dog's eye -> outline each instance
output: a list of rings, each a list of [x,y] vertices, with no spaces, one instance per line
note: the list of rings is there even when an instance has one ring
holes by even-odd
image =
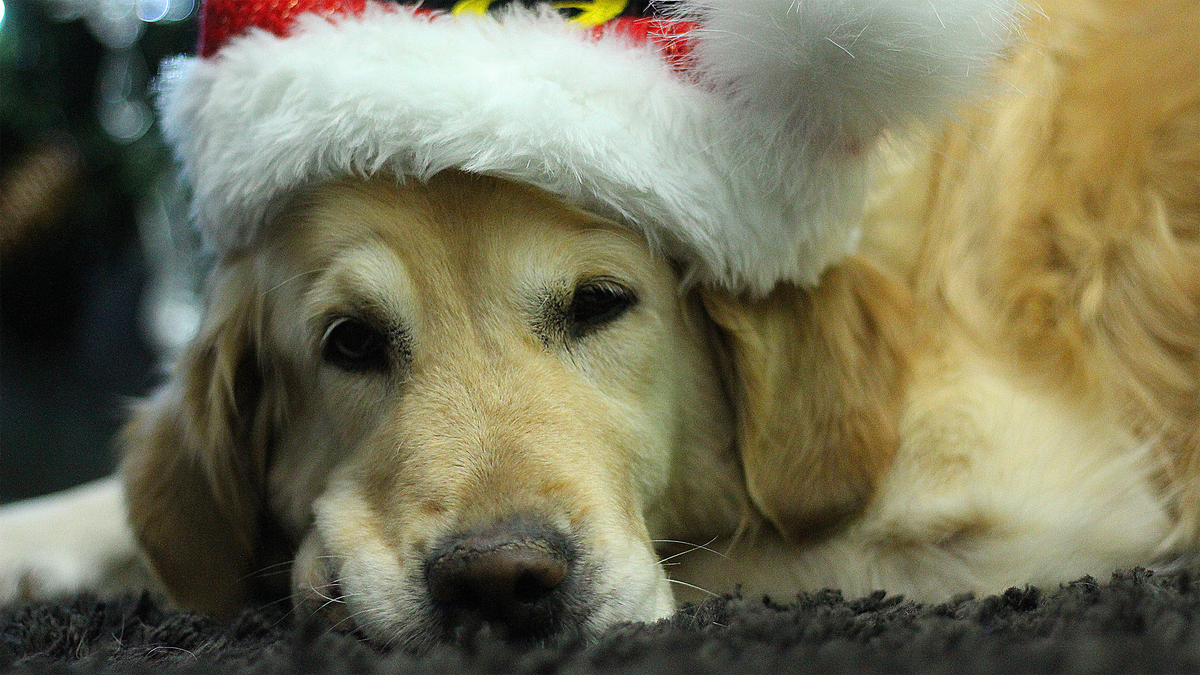
[[[340,318],[333,322],[326,331],[323,343],[322,354],[325,361],[341,369],[354,372],[377,371],[385,371],[389,368],[388,349],[388,339],[380,330],[365,322],[350,318]]]
[[[611,281],[593,281],[580,285],[574,292],[568,312],[572,337],[580,337],[603,325],[618,319],[637,303],[637,296],[631,290]]]

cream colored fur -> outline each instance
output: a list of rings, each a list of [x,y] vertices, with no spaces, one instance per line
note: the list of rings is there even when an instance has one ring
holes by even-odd
[[[761,302],[715,294],[708,299],[712,317],[725,328],[734,364],[742,364],[741,446],[751,493],[773,527],[735,547],[746,566],[689,556],[709,574],[777,593],[828,585],[856,593],[879,587],[933,600],[958,590],[994,591],[1011,584],[1048,583],[1123,566],[1156,564],[1196,553],[1200,428],[1200,92],[1197,5],[1187,2],[1043,2],[1022,49],[1007,59],[997,91],[961,111],[959,120],[930,132],[928,145],[901,146],[882,164],[859,255],[831,269],[816,290],[781,288]],[[797,409],[809,412],[808,422],[788,418]],[[807,488],[789,496],[788,483]]]
[[[762,298],[681,286],[676,267],[634,233],[522,185],[447,172],[423,184],[350,180],[314,187],[291,203],[254,247],[228,257],[214,278],[206,323],[163,391],[140,408],[125,436],[125,476],[132,526],[147,559],[173,598],[184,605],[223,613],[270,593],[284,595],[380,643],[424,647],[436,639],[420,564],[438,538],[508,517],[535,514],[578,540],[590,596],[576,629],[590,636],[618,621],[662,618],[679,601],[733,589],[788,595],[833,586],[852,594],[878,589],[928,600],[1028,583],[1051,584],[1132,565],[1170,565],[1196,555],[1200,533],[1200,61],[1200,9],[1193,0],[1057,0],[1032,11],[1025,44],[1006,58],[996,87],[918,143],[899,142],[880,163],[858,253],[829,268],[815,288],[781,285]],[[376,322],[389,337],[389,371],[347,373],[323,357],[332,325],[348,315]],[[558,330],[562,303],[596,278],[632,290],[639,300],[625,312],[586,335]]]

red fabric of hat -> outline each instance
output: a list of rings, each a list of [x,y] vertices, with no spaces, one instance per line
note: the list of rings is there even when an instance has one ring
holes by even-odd
[[[372,0],[204,0],[200,31],[200,56],[209,58],[232,39],[254,28],[264,29],[280,37],[285,37],[298,17],[309,13],[324,16],[357,16],[364,12],[369,3],[378,5],[397,4]],[[616,15],[590,28],[597,37],[604,33],[617,34],[635,44],[649,43],[654,45],[672,65],[678,68],[686,67],[691,45],[687,35],[697,26],[694,22],[670,19],[648,13],[640,4],[616,0],[602,0],[599,4],[611,5]],[[505,3],[480,2],[414,2],[422,12],[454,12],[464,7],[473,8]],[[590,3],[556,3],[551,6],[566,5],[576,8]]]

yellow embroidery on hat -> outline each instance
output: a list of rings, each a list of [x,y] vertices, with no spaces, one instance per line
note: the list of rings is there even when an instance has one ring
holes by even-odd
[[[460,0],[451,8],[451,13],[456,15],[463,14],[486,14],[490,6],[496,0]]]
[[[549,3],[551,7],[561,10],[579,10],[570,21],[590,27],[600,25],[620,15],[626,8],[629,0],[560,0]],[[451,13],[456,15],[465,14],[486,14],[491,6],[504,0],[458,0],[451,9]]]
[[[564,0],[549,3],[556,9],[576,9],[581,10],[571,21],[588,26],[596,26],[608,22],[622,13],[628,4],[628,0]]]

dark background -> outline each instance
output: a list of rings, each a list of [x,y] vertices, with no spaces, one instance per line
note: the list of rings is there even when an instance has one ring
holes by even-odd
[[[138,208],[169,168],[170,160],[156,126],[151,126],[149,84],[162,57],[192,51],[196,39],[193,19],[154,21],[156,3],[136,0],[3,0],[4,16],[0,28],[0,503],[68,487],[110,472],[116,459],[111,440],[129,399],[143,394],[155,383],[159,357],[138,320],[142,294],[149,276],[138,232]],[[143,12],[132,33],[112,35],[89,12],[123,10]]]

